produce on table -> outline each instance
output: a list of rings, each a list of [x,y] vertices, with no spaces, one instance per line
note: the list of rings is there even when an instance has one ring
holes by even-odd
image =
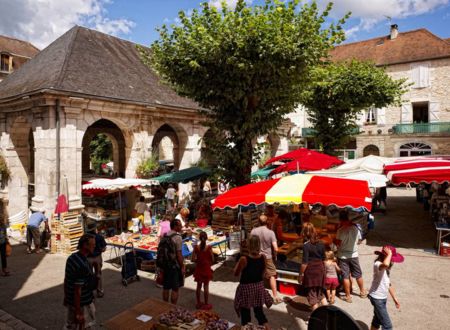
[[[159,318],[159,322],[166,325],[171,326],[175,326],[181,323],[190,323],[194,321],[195,319],[193,315],[189,312],[181,308],[176,308],[168,312],[161,314]]]
[[[203,321],[208,324],[210,322],[214,321],[218,321],[220,318],[220,316],[216,313],[213,311],[201,310],[197,310],[199,311],[194,312],[193,316],[197,319]]]
[[[265,328],[264,326],[260,326],[249,323],[248,324],[242,327],[241,329],[244,330],[264,330]]]
[[[207,322],[206,330],[228,330],[229,326],[229,325],[228,321],[221,319],[220,319],[216,321],[212,321],[208,323]]]

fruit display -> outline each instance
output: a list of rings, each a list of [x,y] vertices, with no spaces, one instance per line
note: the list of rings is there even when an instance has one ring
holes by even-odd
[[[197,310],[199,311],[194,312],[193,316],[197,319],[203,321],[207,324],[210,322],[218,321],[220,318],[220,316],[216,313],[213,311],[201,310]]]
[[[189,312],[188,311],[181,308],[176,308],[168,312],[161,314],[159,318],[159,322],[162,324],[170,326],[175,326],[181,323],[192,323],[195,319],[193,315]]]
[[[206,330],[227,330],[229,329],[229,325],[228,321],[221,319],[220,319],[216,321],[212,321],[208,323],[207,322]]]
[[[229,328],[229,322],[225,320],[221,319],[219,315],[213,311],[200,310],[198,311],[197,311],[193,314],[196,319],[200,320],[205,322],[206,326],[206,330],[228,330]]]

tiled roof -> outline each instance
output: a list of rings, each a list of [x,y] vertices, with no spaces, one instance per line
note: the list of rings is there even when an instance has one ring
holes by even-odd
[[[31,44],[31,43],[17,39],[1,35],[0,36],[0,52],[4,52],[12,54],[31,58],[35,56],[40,50]]]
[[[180,96],[168,86],[161,84],[155,73],[143,64],[135,44],[103,33],[82,27],[76,26],[67,32],[12,74],[0,83],[0,99],[7,99],[48,89],[113,99],[157,105],[163,105],[194,109],[200,108],[197,104],[191,100]]]
[[[399,33],[396,39],[391,40],[389,36],[385,36],[363,41],[341,45],[332,50],[330,54],[333,61],[341,61],[353,59],[364,60],[371,60],[377,65],[387,65],[420,61],[446,57],[450,57],[450,41],[442,39],[425,29],[419,29],[407,32]]]

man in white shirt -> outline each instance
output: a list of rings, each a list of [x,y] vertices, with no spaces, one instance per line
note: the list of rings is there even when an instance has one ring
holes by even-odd
[[[360,298],[367,298],[367,293],[364,286],[361,269],[358,256],[358,242],[362,239],[360,231],[356,225],[348,218],[348,213],[345,211],[341,211],[339,215],[341,223],[341,227],[337,232],[336,241],[338,248],[337,255],[340,267],[342,271],[343,280],[345,295],[344,301],[351,303],[352,299],[350,293],[351,282],[350,281],[350,275],[356,280],[360,290]]]
[[[169,186],[167,190],[165,195],[167,202],[167,210],[170,211],[174,209],[175,205],[175,200],[176,190],[171,183]]]

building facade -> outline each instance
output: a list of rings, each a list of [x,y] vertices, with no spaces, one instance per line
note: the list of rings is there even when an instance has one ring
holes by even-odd
[[[342,61],[354,59],[373,61],[378,67],[384,67],[390,76],[394,79],[406,79],[409,85],[402,99],[402,106],[392,106],[380,109],[366,109],[360,116],[358,122],[360,134],[356,135],[354,141],[341,153],[344,159],[360,158],[371,154],[390,157],[414,156],[432,154],[450,154],[450,40],[442,39],[423,29],[400,33],[397,26],[393,25],[388,36],[338,46],[330,53],[333,61]],[[296,126],[297,133],[306,143],[310,142],[311,127],[304,109],[300,108],[292,116],[292,120]]]
[[[0,35],[0,81],[1,81],[11,74],[14,71],[18,69],[26,62],[35,56],[39,51],[36,47],[29,43],[28,42]]]
[[[209,129],[201,124],[204,120],[198,112],[199,107],[195,102],[179,96],[167,86],[160,83],[156,75],[142,63],[136,44],[95,31],[80,27],[74,27],[0,83],[0,153],[5,158],[11,173],[9,181],[1,187],[0,196],[7,204],[8,215],[13,216],[31,206],[53,211],[63,183],[67,188],[71,207],[81,207],[82,179],[90,174],[90,158],[89,145],[93,138],[101,133],[107,135],[113,144],[113,171],[122,177],[133,178],[139,162],[157,151],[165,154],[163,158],[172,157],[176,169],[188,168],[201,158],[202,139]],[[285,152],[288,144],[285,137],[278,137],[277,144],[272,145],[274,154]]]

